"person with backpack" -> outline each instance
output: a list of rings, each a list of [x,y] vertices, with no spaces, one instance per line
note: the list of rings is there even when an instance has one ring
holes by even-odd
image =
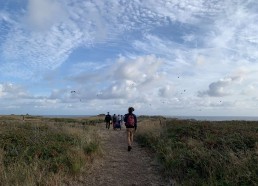
[[[128,150],[129,152],[132,148],[133,138],[134,133],[137,129],[137,118],[135,114],[133,114],[134,109],[133,107],[129,107],[128,109],[128,113],[126,115],[125,113],[124,120],[126,128],[127,138],[128,146]]]
[[[109,113],[108,111],[106,117],[105,115],[106,128],[109,129],[110,128],[110,124],[111,120],[112,119],[110,114]]]

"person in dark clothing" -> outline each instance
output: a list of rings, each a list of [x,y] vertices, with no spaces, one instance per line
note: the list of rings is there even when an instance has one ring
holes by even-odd
[[[110,127],[110,123],[112,119],[110,114],[109,113],[108,111],[106,117],[105,115],[106,128],[109,129]]]
[[[133,137],[133,136],[137,129],[137,118],[135,114],[133,114],[134,109],[133,107],[129,107],[128,109],[128,113],[126,115],[125,113],[124,120],[126,128],[128,148],[128,152],[129,151],[132,149]]]
[[[113,128],[115,131],[115,126],[117,122],[117,117],[115,113],[112,118]]]

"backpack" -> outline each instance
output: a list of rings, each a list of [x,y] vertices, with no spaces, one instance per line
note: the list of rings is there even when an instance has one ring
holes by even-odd
[[[129,114],[127,118],[126,125],[126,126],[130,127],[134,127],[135,123],[135,120],[134,115],[130,114]]]

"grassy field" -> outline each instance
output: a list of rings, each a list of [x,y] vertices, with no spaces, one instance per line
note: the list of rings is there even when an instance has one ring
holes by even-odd
[[[27,116],[24,118],[21,116],[0,116],[0,181],[1,185],[59,185],[66,182],[69,183],[69,180],[86,173],[87,168],[97,155],[101,154],[101,151],[99,137],[95,127],[91,125],[94,125],[104,119],[96,117],[88,118],[46,118]]]
[[[188,120],[167,119],[162,117],[154,116],[150,117],[146,116],[142,116],[138,118],[139,124],[136,137],[138,142],[143,146],[152,150],[163,168],[163,172],[165,177],[176,185],[258,185],[258,122],[241,121],[216,122]],[[0,116],[0,184],[5,186],[12,185],[69,185],[69,181],[76,179],[81,176],[87,176],[87,170],[101,153],[100,137],[95,124],[103,122],[103,116],[82,118],[46,118],[31,116],[12,116]]]
[[[142,146],[149,147],[154,153],[163,167],[165,176],[177,185],[258,185],[258,122],[244,121],[213,122],[205,121],[167,119],[160,117],[143,117],[139,119],[139,129],[137,133],[137,140]]]

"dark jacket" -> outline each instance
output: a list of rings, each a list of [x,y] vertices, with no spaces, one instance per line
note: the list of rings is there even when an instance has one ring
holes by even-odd
[[[106,122],[110,122],[111,120],[111,114],[110,116],[109,114],[105,116],[105,120]]]
[[[131,113],[127,113],[126,115],[125,113],[124,120],[126,128],[135,128],[136,131],[137,127],[137,118],[135,114]],[[127,119],[129,114],[132,114],[134,117],[134,122],[135,120],[134,127],[130,126],[128,126],[126,125]]]

